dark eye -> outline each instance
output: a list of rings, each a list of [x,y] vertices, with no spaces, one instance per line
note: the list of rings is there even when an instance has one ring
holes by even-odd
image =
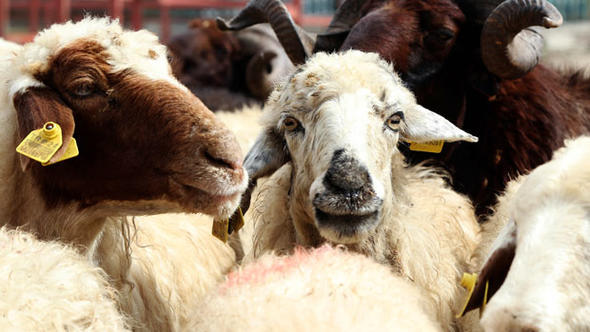
[[[453,38],[454,37],[454,33],[452,30],[444,28],[442,28],[433,32],[434,36],[440,40],[443,41],[447,41]]]
[[[399,131],[401,121],[404,117],[402,112],[397,112],[392,115],[386,120],[385,125],[390,129],[396,132]]]
[[[296,130],[300,128],[300,122],[296,119],[290,116],[284,119],[282,125],[284,129],[290,132],[296,131]]]
[[[175,57],[171,54],[167,54],[167,61],[171,64],[175,62],[176,61]]]
[[[76,86],[73,91],[73,95],[76,97],[82,98],[87,97],[91,95],[95,92],[95,85],[92,83],[83,83]]]

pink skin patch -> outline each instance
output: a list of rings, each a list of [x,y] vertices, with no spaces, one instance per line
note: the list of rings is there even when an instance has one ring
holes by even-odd
[[[326,256],[332,253],[339,252],[340,250],[329,245],[325,245],[319,248],[309,250],[302,247],[297,247],[292,255],[277,257],[271,260],[266,260],[261,262],[250,264],[240,270],[230,273],[227,277],[227,279],[220,289],[222,293],[233,287],[238,287],[242,285],[250,285],[262,283],[268,275],[285,273],[306,263],[312,261],[321,260]]]

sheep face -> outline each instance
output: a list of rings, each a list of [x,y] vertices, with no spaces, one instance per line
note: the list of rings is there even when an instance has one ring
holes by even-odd
[[[224,32],[218,29],[214,20],[202,19],[196,19],[190,22],[190,31],[176,37],[170,42],[169,47],[174,57],[173,66],[174,73],[184,85],[192,89],[202,86],[214,86],[227,87],[231,86],[233,77],[233,61],[238,60],[240,48],[238,39],[230,33]]]
[[[138,201],[156,201],[156,205],[149,205],[154,212],[174,210],[198,211],[223,216],[233,211],[246,184],[247,176],[242,167],[240,148],[232,133],[195,97],[173,77],[167,60],[165,47],[158,43],[156,36],[145,31],[123,32],[119,25],[104,19],[86,19],[76,24],[56,25],[42,33],[30,44],[26,46],[17,68],[21,71],[11,83],[11,91],[18,120],[18,132],[21,139],[30,131],[41,127],[45,121],[55,121],[62,127],[65,147],[73,136],[77,141],[81,153],[78,157],[45,167],[22,158],[22,164],[25,169],[30,168],[48,206],[75,201],[86,207],[116,202],[120,214],[133,214]]]
[[[322,238],[338,243],[353,243],[362,240],[379,225],[385,204],[394,200],[396,183],[393,160],[400,157],[396,146],[399,140],[425,141],[435,139],[462,140],[476,140],[472,136],[459,130],[441,117],[417,105],[413,96],[403,85],[390,66],[377,55],[355,51],[332,55],[318,54],[295,72],[284,85],[278,88],[270,97],[266,118],[267,130],[260,137],[246,159],[247,169],[256,174],[268,172],[269,168],[288,160],[292,160],[293,168],[290,212],[298,229],[314,226]]]
[[[480,275],[490,281],[490,300],[483,313],[481,322],[486,331],[580,331],[590,329],[589,317],[590,307],[587,300],[590,295],[588,280],[590,276],[590,212],[589,208],[590,198],[586,189],[590,181],[590,173],[587,169],[588,161],[587,154],[590,147],[590,137],[568,143],[567,147],[557,152],[554,160],[535,169],[521,186],[509,206],[511,220],[505,227],[497,239]]]

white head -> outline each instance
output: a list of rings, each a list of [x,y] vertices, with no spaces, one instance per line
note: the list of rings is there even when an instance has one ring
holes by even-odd
[[[315,226],[322,238],[338,243],[351,243],[359,241],[378,226],[385,202],[394,199],[395,160],[400,158],[397,146],[399,140],[421,142],[433,140],[457,141],[464,140],[473,142],[477,139],[459,129],[440,116],[418,105],[414,97],[393,72],[393,68],[376,54],[357,51],[336,54],[317,53],[303,65],[283,84],[278,87],[269,98],[264,119],[265,129],[246,158],[245,166],[254,179],[272,172],[286,162],[291,161],[293,165],[291,196],[291,214],[295,222]]]
[[[495,242],[482,270],[480,280],[489,280],[488,297],[492,296],[483,313],[482,324],[487,331],[578,331],[590,329],[590,281],[590,193],[588,189],[590,182],[590,137],[584,137],[566,143],[565,147],[555,153],[553,160],[535,169],[526,179],[509,203],[510,221]]]

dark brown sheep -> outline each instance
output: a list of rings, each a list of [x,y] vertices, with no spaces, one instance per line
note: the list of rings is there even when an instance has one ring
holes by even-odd
[[[252,1],[233,21],[222,27],[237,28],[268,19],[276,28],[277,34],[294,61],[303,61],[311,52],[356,49],[378,53],[392,63],[416,96],[420,104],[444,116],[463,129],[479,137],[479,144],[448,144],[439,155],[408,152],[409,159],[415,161],[435,157],[451,172],[456,189],[468,194],[473,199],[479,214],[485,214],[498,193],[509,179],[551,159],[552,151],[563,145],[564,138],[586,133],[590,127],[590,80],[580,72],[564,74],[537,64],[542,46],[542,38],[531,26],[556,27],[562,23],[561,13],[544,0],[453,0],[348,0],[340,7],[326,32],[318,36],[312,48],[300,37],[303,33],[300,28],[289,22],[288,13],[280,10],[281,6],[272,0]],[[262,19],[251,14],[255,12],[271,13]]]
[[[168,46],[172,56],[172,65],[175,76],[209,107],[214,110],[232,110],[250,104],[262,103],[269,95],[276,81],[289,73],[294,67],[285,53],[271,28],[263,24],[236,32],[227,32],[219,30],[214,20],[206,19],[195,19],[190,22],[188,31],[173,38]]]

